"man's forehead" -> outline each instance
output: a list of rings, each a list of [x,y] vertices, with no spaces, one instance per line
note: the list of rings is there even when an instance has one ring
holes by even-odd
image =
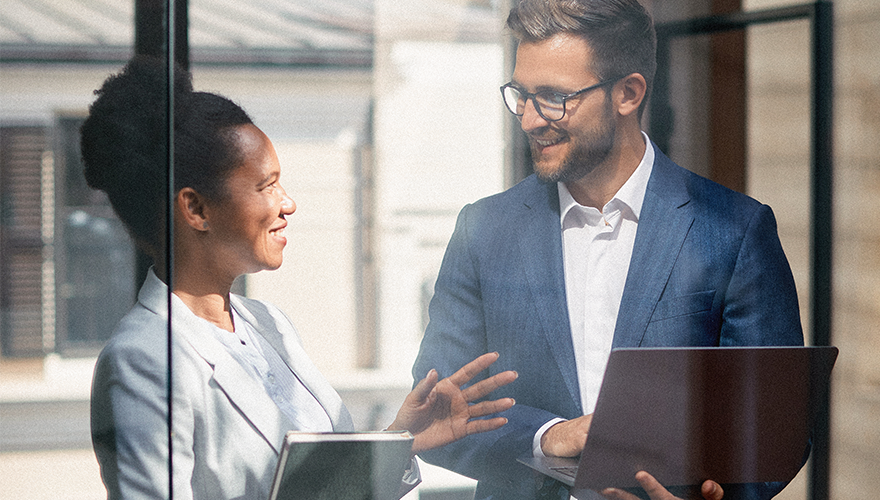
[[[594,77],[590,69],[592,61],[592,52],[588,44],[583,38],[566,34],[560,34],[545,40],[521,42],[517,48],[513,79],[516,82],[526,86],[553,88],[563,88],[572,86],[583,87],[585,81]]]

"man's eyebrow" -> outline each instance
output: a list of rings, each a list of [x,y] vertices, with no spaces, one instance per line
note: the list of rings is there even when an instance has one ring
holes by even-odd
[[[535,91],[530,93],[552,92],[562,94],[566,94],[570,93],[548,85],[542,85],[537,87]],[[514,79],[513,78],[510,82],[513,86],[519,89],[524,91],[529,92],[523,85]]]

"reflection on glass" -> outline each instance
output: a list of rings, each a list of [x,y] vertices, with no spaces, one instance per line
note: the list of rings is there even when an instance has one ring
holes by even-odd
[[[131,306],[133,293],[134,257],[132,246],[123,226],[117,219],[92,216],[80,209],[70,213],[63,228],[66,257],[65,281],[59,288],[59,298],[66,302],[66,342],[70,344],[103,342],[124,314]]]
[[[423,327],[436,272],[459,207],[503,187],[505,173],[498,85],[506,81],[500,32],[508,2],[496,0],[415,2],[353,0],[250,5],[226,1],[190,0],[190,30],[198,85],[240,98],[274,140],[287,179],[300,207],[288,252],[297,255],[282,271],[248,277],[248,292],[276,303],[297,322],[307,350],[355,414],[358,429],[381,424],[409,387],[404,382]],[[52,9],[14,0],[0,7],[0,36],[0,379],[0,498],[104,498],[88,432],[88,390],[97,349],[109,333],[93,313],[69,317],[66,295],[105,287],[118,287],[115,301],[132,303],[137,285],[103,275],[105,260],[88,264],[89,244],[67,248],[68,216],[77,210],[106,221],[117,238],[99,258],[121,252],[125,238],[97,192],[84,187],[80,169],[67,161],[79,156],[58,143],[78,144],[78,127],[97,86],[129,58],[134,37],[133,1],[110,4],[85,0],[55,2]],[[852,348],[842,353],[836,384],[835,461],[835,494],[845,498],[880,489],[875,471],[880,455],[875,423],[879,411],[875,336],[879,308],[868,299],[877,295],[876,226],[870,216],[877,189],[876,114],[876,64],[871,64],[880,15],[880,4],[838,0],[838,139],[836,194],[841,210],[834,236],[840,241],[835,336]],[[806,128],[806,31],[798,23],[782,28],[763,29],[749,35],[749,194],[779,209],[780,233],[800,288],[809,281],[803,222],[808,207],[803,138]],[[705,2],[644,2],[675,20],[707,9]],[[443,475],[436,483],[449,490],[473,488],[472,482]],[[755,0],[743,2],[744,9],[760,9],[790,2]],[[80,285],[66,286],[70,265],[92,272],[71,271]],[[108,274],[121,276],[129,264],[112,265]],[[426,87],[438,105],[423,101]],[[691,104],[709,97],[708,93],[691,97]],[[90,324],[97,336],[77,325]],[[105,299],[93,297],[86,309]]]

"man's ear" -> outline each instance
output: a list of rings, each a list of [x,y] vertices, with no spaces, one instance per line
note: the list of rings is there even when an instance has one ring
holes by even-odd
[[[205,197],[190,187],[185,187],[180,190],[176,197],[177,213],[187,225],[198,231],[205,231],[210,227],[207,219]]]
[[[633,73],[621,79],[615,87],[615,91],[619,92],[616,96],[618,99],[618,112],[622,115],[627,116],[637,112],[646,95],[647,85],[645,78],[640,73]]]

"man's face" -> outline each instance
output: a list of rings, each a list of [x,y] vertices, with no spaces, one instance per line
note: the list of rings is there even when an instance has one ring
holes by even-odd
[[[546,120],[537,113],[531,100],[527,102],[521,120],[522,129],[528,135],[535,171],[539,178],[548,182],[572,181],[582,178],[606,160],[614,145],[616,132],[609,86],[586,92],[568,100],[565,106],[565,115],[561,120],[552,122]],[[592,53],[586,41],[576,36],[561,34],[544,41],[520,43],[517,52],[513,83],[527,92],[536,92],[548,90],[568,94],[599,82],[599,78],[589,70],[592,59]]]

